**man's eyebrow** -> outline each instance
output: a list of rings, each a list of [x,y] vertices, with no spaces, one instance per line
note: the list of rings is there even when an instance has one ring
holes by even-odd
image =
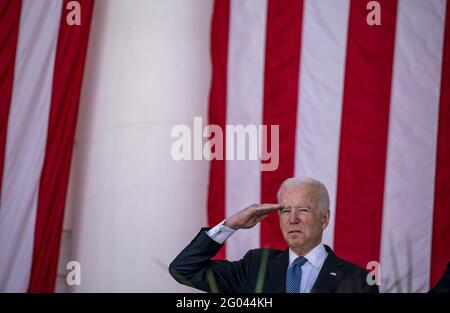
[[[277,210],[281,211],[285,209],[291,209],[293,208],[299,210],[303,210],[301,209],[305,210],[306,209],[310,211],[313,210],[308,206],[301,206],[297,207],[289,206],[285,205],[287,206],[279,206],[281,207]]]

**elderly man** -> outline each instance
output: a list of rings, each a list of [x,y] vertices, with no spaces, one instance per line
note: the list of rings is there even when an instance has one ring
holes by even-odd
[[[278,192],[278,204],[255,204],[242,210],[211,229],[203,228],[190,244],[174,259],[169,268],[171,275],[179,282],[204,291],[239,292],[277,292],[298,293],[321,292],[378,292],[378,287],[367,283],[367,270],[337,257],[330,248],[322,243],[322,235],[329,222],[330,214],[330,202],[326,187],[318,181],[311,178],[290,178],[283,182]],[[283,251],[271,249],[257,249],[248,251],[241,260],[234,262],[223,260],[211,260],[222,246],[226,239],[239,229],[250,229],[269,215],[273,211],[278,211],[280,227],[289,248]]]

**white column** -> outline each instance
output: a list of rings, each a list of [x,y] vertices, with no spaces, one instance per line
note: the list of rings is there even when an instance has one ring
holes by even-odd
[[[177,283],[168,273],[168,264],[206,223],[206,202],[209,166],[207,161],[174,161],[170,156],[171,145],[175,140],[169,134],[176,123],[192,126],[194,116],[202,116],[206,124],[207,109],[211,70],[210,61],[210,26],[213,1],[205,0],[186,1],[182,0],[160,1],[136,0],[132,1],[114,0],[97,0],[95,5],[78,124],[68,207],[73,211],[72,257],[81,263],[81,286],[69,290],[83,292],[117,292],[180,292],[193,290]]]

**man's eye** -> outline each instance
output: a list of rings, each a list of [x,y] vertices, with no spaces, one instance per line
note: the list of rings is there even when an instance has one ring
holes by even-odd
[[[280,212],[283,214],[289,213],[292,211],[289,209],[284,209]]]

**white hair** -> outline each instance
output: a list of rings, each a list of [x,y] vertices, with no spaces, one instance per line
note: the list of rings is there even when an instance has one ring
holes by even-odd
[[[317,208],[323,211],[330,207],[330,201],[328,192],[326,186],[318,180],[308,177],[302,177],[298,178],[289,178],[284,181],[281,185],[279,189],[277,194],[277,198],[279,203],[281,202],[281,196],[284,189],[289,186],[299,186],[306,185],[311,187],[317,198]]]

